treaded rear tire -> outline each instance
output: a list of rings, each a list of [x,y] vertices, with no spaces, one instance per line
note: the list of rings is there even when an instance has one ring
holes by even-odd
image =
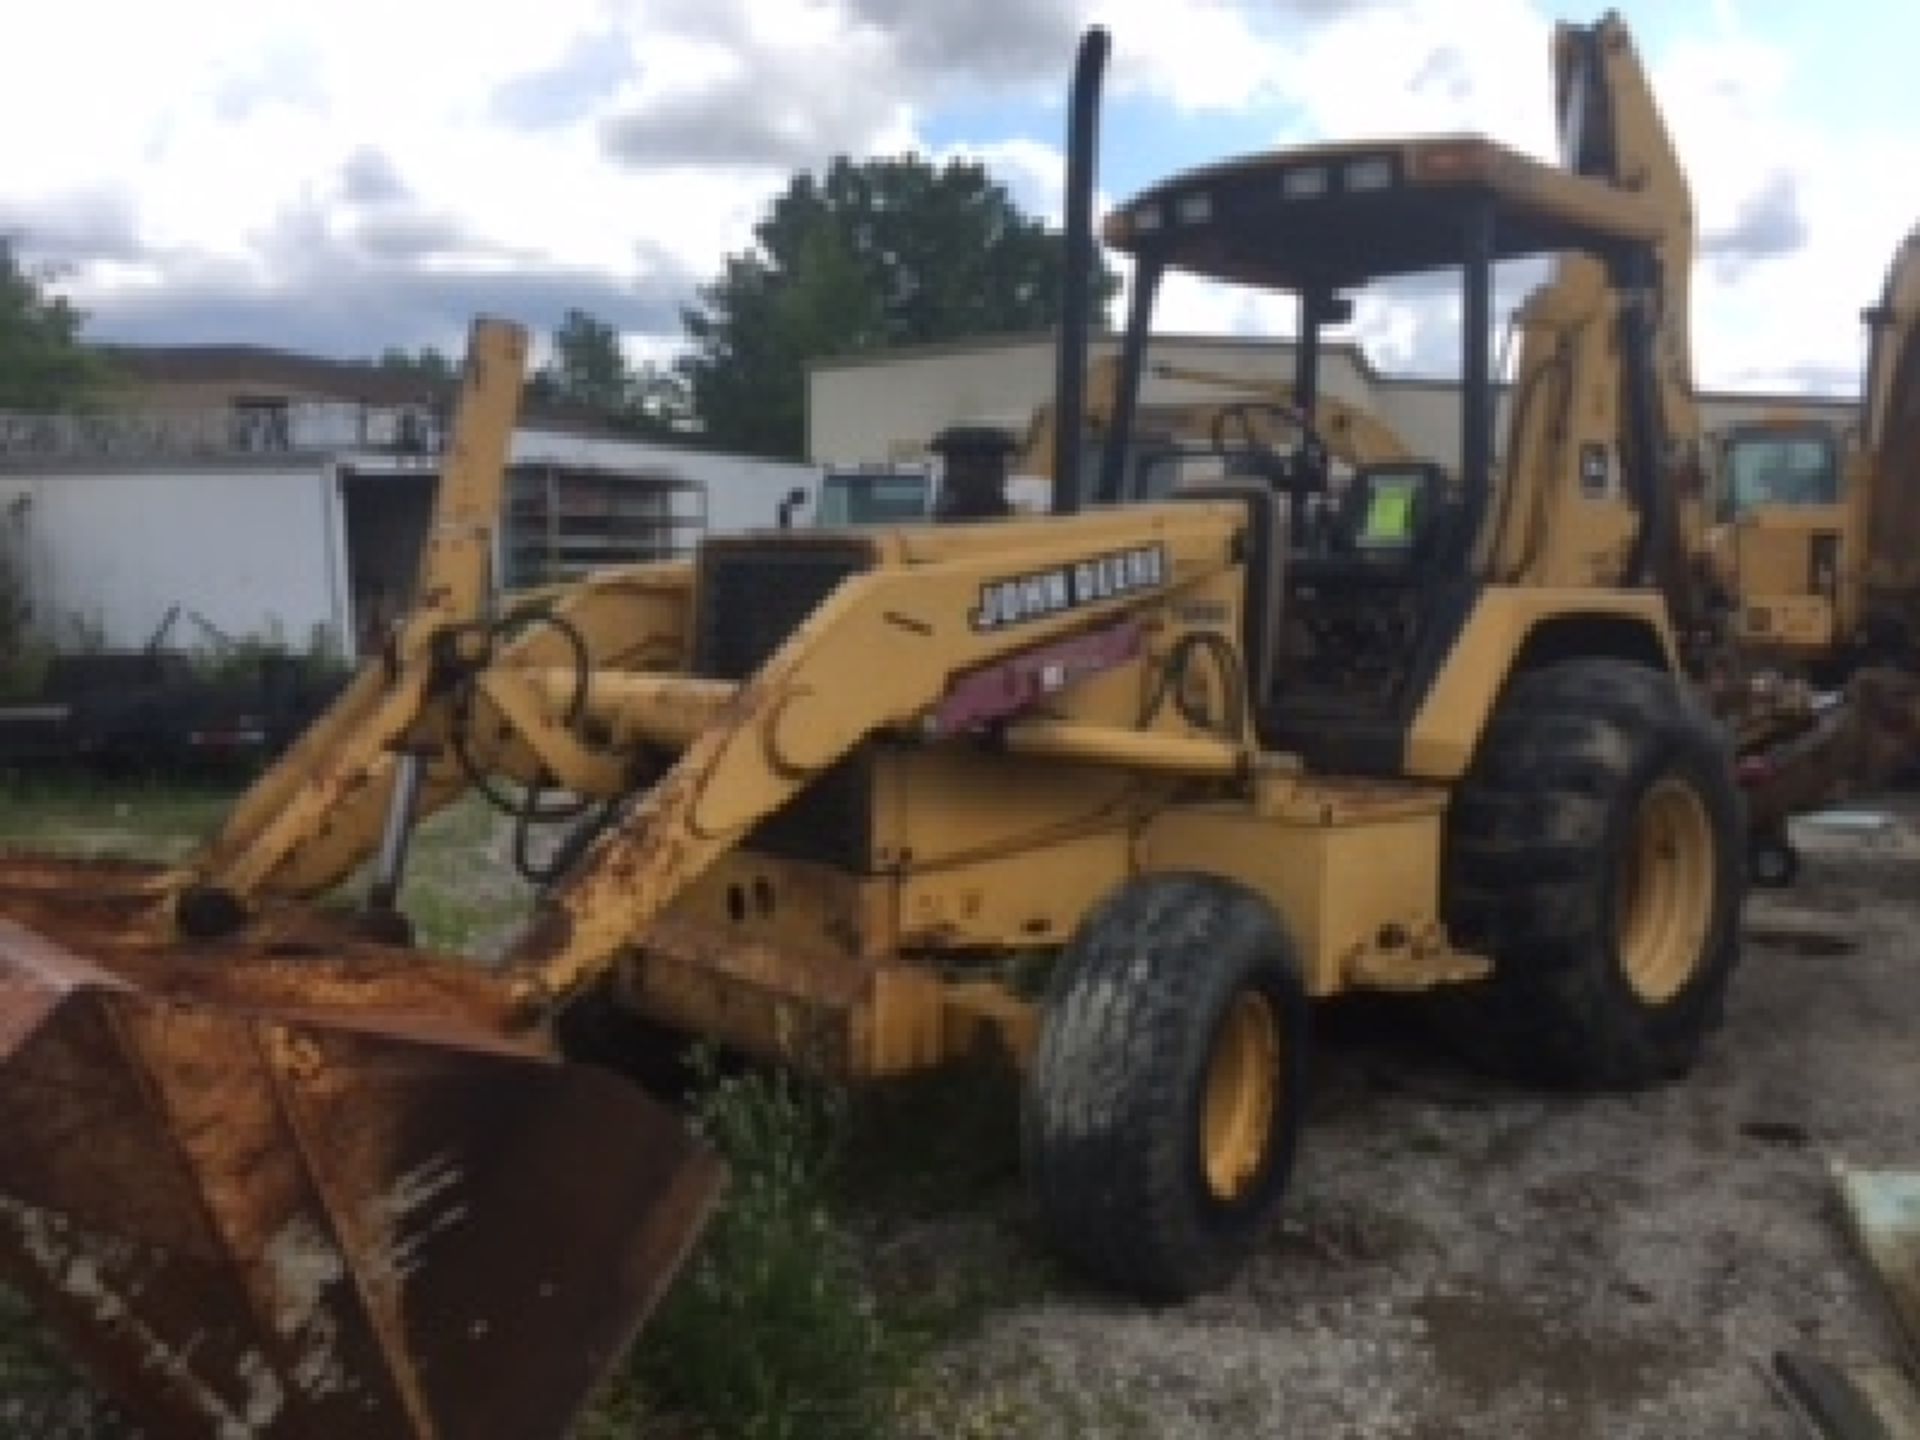
[[[1160,874],[1131,879],[1091,912],[1055,967],[1021,1109],[1024,1168],[1044,1226],[1057,1252],[1091,1279],[1143,1299],[1172,1302],[1218,1286],[1233,1276],[1280,1204],[1296,1150],[1305,1077],[1307,1003],[1294,948],[1267,902],[1232,882],[1205,874]],[[1209,1068],[1236,1001],[1250,993],[1270,1007],[1278,1044],[1277,1083],[1256,1162],[1238,1194],[1223,1200],[1208,1183],[1202,1146]]]
[[[1518,677],[1502,697],[1470,771],[1457,789],[1449,814],[1444,906],[1455,943],[1493,959],[1495,972],[1485,981],[1435,992],[1429,1008],[1444,1036],[1466,1057],[1486,1068],[1534,1083],[1595,1089],[1633,1089],[1675,1078],[1691,1067],[1722,1011],[1725,990],[1738,958],[1740,908],[1747,878],[1744,809],[1728,747],[1713,723],[1669,675],[1630,662],[1592,658],[1563,662]],[[1661,783],[1682,785],[1699,799],[1715,851],[1708,865],[1715,884],[1705,931],[1682,983],[1663,999],[1650,1000],[1630,983],[1617,928],[1616,889],[1622,882],[1619,858],[1633,839],[1642,799]]]

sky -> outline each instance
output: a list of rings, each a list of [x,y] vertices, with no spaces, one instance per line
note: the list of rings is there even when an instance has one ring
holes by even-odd
[[[88,313],[91,338],[138,343],[248,342],[351,358],[424,343],[456,349],[471,314],[487,310],[547,331],[570,306],[616,323],[635,358],[667,358],[680,340],[679,310],[736,250],[796,167],[910,150],[981,159],[1024,208],[1058,221],[1065,83],[1082,26],[1098,21],[1113,35],[1099,174],[1103,207],[1172,172],[1229,155],[1321,139],[1474,129],[1551,160],[1554,147],[1547,54],[1552,23],[1599,16],[1555,0],[548,0],[464,0],[168,0],[66,0],[13,7],[1,104],[0,226]],[[1920,91],[1906,67],[1920,46],[1920,7],[1898,0],[1629,0],[1623,6],[1690,176],[1702,240],[1694,291],[1695,373],[1710,388],[1855,390],[1863,352],[1858,312],[1876,297],[1896,244],[1920,218]],[[1445,374],[1457,351],[1455,309],[1445,288],[1413,281],[1364,300],[1353,332],[1383,369]],[[1285,330],[1292,308],[1229,289],[1170,282],[1159,305],[1161,329],[1241,335]]]

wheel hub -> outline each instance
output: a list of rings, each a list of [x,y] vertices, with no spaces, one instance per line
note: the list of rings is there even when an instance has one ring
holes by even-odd
[[[1280,1088],[1280,1030],[1272,1003],[1258,991],[1244,990],[1233,1000],[1220,1027],[1208,1065],[1201,1126],[1202,1166],[1208,1188],[1216,1199],[1229,1202],[1243,1196],[1264,1168],[1270,1147]]]
[[[1635,995],[1651,1005],[1669,1001],[1684,988],[1701,963],[1713,912],[1715,877],[1715,838],[1705,807],[1696,789],[1675,776],[1657,782],[1641,799],[1615,878],[1615,933],[1622,966]]]

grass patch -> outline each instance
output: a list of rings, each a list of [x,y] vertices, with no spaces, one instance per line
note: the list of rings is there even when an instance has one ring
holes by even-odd
[[[80,858],[111,858],[168,864],[182,861],[215,832],[242,793],[242,782],[184,781],[176,778],[136,777],[112,781],[76,775],[0,778],[0,846]],[[402,901],[423,944],[456,951],[492,949],[530,911],[530,891],[507,860],[505,825],[478,796],[467,796],[426,819],[415,831]],[[365,890],[364,874],[343,888],[343,898],[357,899]]]
[[[655,1436],[712,1440],[849,1440],[934,1433],[1019,1434],[1018,1410],[1007,1396],[954,1395],[931,1364],[944,1346],[975,1331],[989,1314],[1046,1292],[1055,1275],[1002,1222],[1018,1156],[1011,1074],[965,1069],[850,1093],[772,1070],[722,1072],[710,1055],[696,1049],[692,1123],[728,1158],[732,1180],[717,1216],[618,1378],[579,1432],[583,1440],[649,1440]]]
[[[532,911],[532,889],[512,868],[506,849],[507,824],[477,795],[469,794],[426,819],[415,829],[401,901],[422,944],[488,958]],[[364,878],[353,887],[356,894],[364,890]]]
[[[710,1057],[695,1057],[701,1079],[691,1122],[730,1161],[730,1186],[715,1219],[635,1352],[631,1381],[666,1410],[690,1417],[708,1434],[752,1440],[881,1436],[888,1432],[893,1398],[911,1363],[910,1352],[890,1332],[861,1276],[853,1244],[832,1213],[832,1189],[848,1132],[845,1095],[777,1072],[720,1073]]]
[[[213,783],[193,784],[142,778],[111,782],[80,777],[22,778],[0,779],[0,845],[68,856],[171,862],[183,858],[218,825],[238,794],[238,787]]]

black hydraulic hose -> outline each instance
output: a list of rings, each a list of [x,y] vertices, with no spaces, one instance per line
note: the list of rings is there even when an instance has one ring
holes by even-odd
[[[466,780],[495,810],[514,819],[517,825],[563,822],[581,817],[594,803],[590,797],[579,797],[555,804],[543,803],[544,784],[527,785],[517,797],[499,788],[471,754],[470,736],[475,688],[469,676],[455,702],[449,732],[449,747]],[[529,624],[544,625],[556,630],[568,644],[575,678],[562,721],[571,728],[583,714],[591,681],[591,656],[583,635],[570,621],[549,611],[538,610],[507,617],[491,628],[496,636],[506,636]]]
[[[526,809],[515,818],[511,856],[516,871],[528,882],[538,887],[549,886],[567,872],[608,827],[618,809],[618,800],[603,801],[598,813],[566,834],[543,864],[532,856],[530,841],[534,823]],[[528,787],[529,796],[538,795],[540,786]]]
[[[1139,727],[1144,729],[1152,723],[1170,696],[1181,716],[1196,728],[1218,734],[1231,741],[1245,741],[1246,682],[1239,655],[1226,637],[1215,631],[1198,630],[1183,633],[1174,643],[1140,712]],[[1209,717],[1194,709],[1180,687],[1195,656],[1203,651],[1212,661],[1221,680],[1226,718],[1225,726],[1214,725]]]
[[[1080,46],[1070,94],[1066,177],[1063,293],[1057,338],[1052,513],[1062,516],[1078,512],[1080,502],[1089,316],[1094,265],[1092,215],[1097,162],[1100,86],[1109,48],[1108,32],[1098,26],[1087,29]]]
[[[1621,320],[1626,361],[1626,415],[1632,457],[1627,484],[1641,515],[1623,579],[1632,586],[1648,583],[1654,568],[1670,555],[1675,527],[1671,489],[1662,472],[1664,460],[1655,400],[1652,393],[1655,329],[1648,311],[1649,297],[1644,289],[1623,308]]]

